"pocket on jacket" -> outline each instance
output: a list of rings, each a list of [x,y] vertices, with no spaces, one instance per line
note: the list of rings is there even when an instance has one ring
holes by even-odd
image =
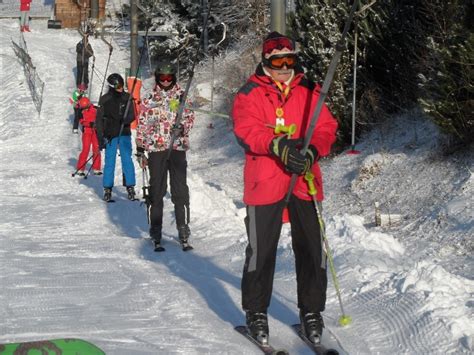
[[[275,162],[272,158],[265,156],[246,156],[246,163],[244,169],[244,179],[249,183],[262,181],[271,178],[276,175],[279,169]]]

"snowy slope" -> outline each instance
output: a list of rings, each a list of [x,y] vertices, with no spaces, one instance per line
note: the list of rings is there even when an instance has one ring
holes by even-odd
[[[231,329],[244,320],[240,306],[240,279],[245,249],[244,207],[241,201],[242,150],[236,145],[230,122],[199,114],[192,138],[193,147],[189,155],[189,183],[191,191],[191,226],[194,251],[185,254],[178,248],[171,201],[165,200],[165,253],[153,253],[149,242],[144,206],[126,199],[117,170],[114,204],[104,204],[100,199],[102,191],[100,178],[72,178],[80,144],[71,131],[72,110],[68,100],[74,87],[75,45],[80,36],[73,30],[47,30],[46,21],[33,21],[33,32],[25,34],[28,49],[39,74],[46,83],[42,113],[39,117],[31,101],[22,69],[11,48],[10,39],[17,40],[19,35],[16,20],[0,20],[1,67],[0,108],[0,190],[2,205],[0,223],[0,343],[62,337],[79,337],[93,342],[110,354],[259,354],[255,347]],[[354,319],[351,326],[343,328],[336,325],[340,312],[332,281],[329,286],[324,341],[346,354],[394,354],[469,353],[473,351],[473,313],[472,248],[473,222],[472,213],[473,159],[471,154],[444,157],[436,154],[437,131],[420,116],[398,117],[395,122],[367,137],[358,147],[364,153],[358,156],[343,155],[322,162],[326,183],[325,215],[346,311]],[[287,325],[297,321],[294,268],[288,228],[284,228],[279,247],[273,299],[269,311],[272,342],[294,354],[310,353]],[[403,220],[396,226],[376,227],[373,222],[373,203],[379,201],[383,212],[402,214]],[[108,73],[123,72],[127,64],[127,54],[116,43]],[[109,49],[98,39],[92,39],[98,72],[104,73]],[[92,100],[97,100],[102,79],[95,73]],[[137,190],[141,188],[142,174],[137,168]],[[205,76],[198,73],[195,80],[205,85]]]

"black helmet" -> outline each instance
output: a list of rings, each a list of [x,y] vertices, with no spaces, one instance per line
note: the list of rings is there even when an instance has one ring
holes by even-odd
[[[114,73],[110,75],[109,75],[107,79],[108,86],[116,90],[124,87],[124,81],[123,77],[119,74],[118,73]]]
[[[165,62],[159,65],[158,66],[155,71],[155,76],[159,75],[160,74],[170,74],[175,75],[176,73],[175,67],[169,62]]]

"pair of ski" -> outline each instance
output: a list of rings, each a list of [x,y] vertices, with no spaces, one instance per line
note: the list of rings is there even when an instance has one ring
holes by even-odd
[[[104,202],[109,203],[114,203],[117,201],[113,199],[109,199],[111,200],[103,200]],[[127,199],[130,201],[139,201],[139,199],[137,198],[133,198],[135,199]]]
[[[241,334],[259,348],[264,354],[273,355],[287,355],[290,353],[284,349],[277,349],[273,347],[270,343],[263,344],[259,341],[250,334],[246,326],[241,325],[234,328],[237,332]],[[338,355],[339,353],[336,349],[327,348],[320,343],[313,343],[306,337],[302,331],[300,324],[293,324],[291,327],[296,333],[316,355]]]
[[[163,252],[167,250],[159,243],[154,242],[154,252]],[[183,243],[180,243],[183,251],[189,251],[195,249],[187,242]]]

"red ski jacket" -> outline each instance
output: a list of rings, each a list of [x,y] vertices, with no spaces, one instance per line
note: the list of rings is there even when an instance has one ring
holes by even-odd
[[[82,110],[82,118],[80,119],[80,123],[84,128],[86,130],[95,129],[95,125],[97,110],[94,105],[91,105],[87,108]]]
[[[29,11],[30,9],[30,5],[32,0],[20,0],[20,11]]]
[[[319,96],[320,88],[304,77],[303,72],[295,70],[295,76],[290,84],[290,90],[285,98],[281,91],[270,77],[265,74],[260,63],[256,71],[238,93],[234,101],[232,114],[234,125],[234,132],[239,142],[245,150],[244,185],[244,202],[248,205],[262,205],[271,204],[282,200],[288,192],[291,178],[291,174],[285,170],[279,159],[270,153],[269,147],[272,140],[276,136],[272,127],[279,123],[286,125],[296,124],[297,130],[291,138],[303,138],[312,118]],[[320,157],[330,154],[331,145],[335,142],[338,123],[324,104],[310,143],[316,147]],[[303,176],[299,176],[293,192],[296,197],[306,200],[312,199],[308,192],[308,188]],[[322,177],[319,165],[316,161],[311,169],[315,177],[314,182],[317,189],[317,200],[321,201],[323,197]]]

